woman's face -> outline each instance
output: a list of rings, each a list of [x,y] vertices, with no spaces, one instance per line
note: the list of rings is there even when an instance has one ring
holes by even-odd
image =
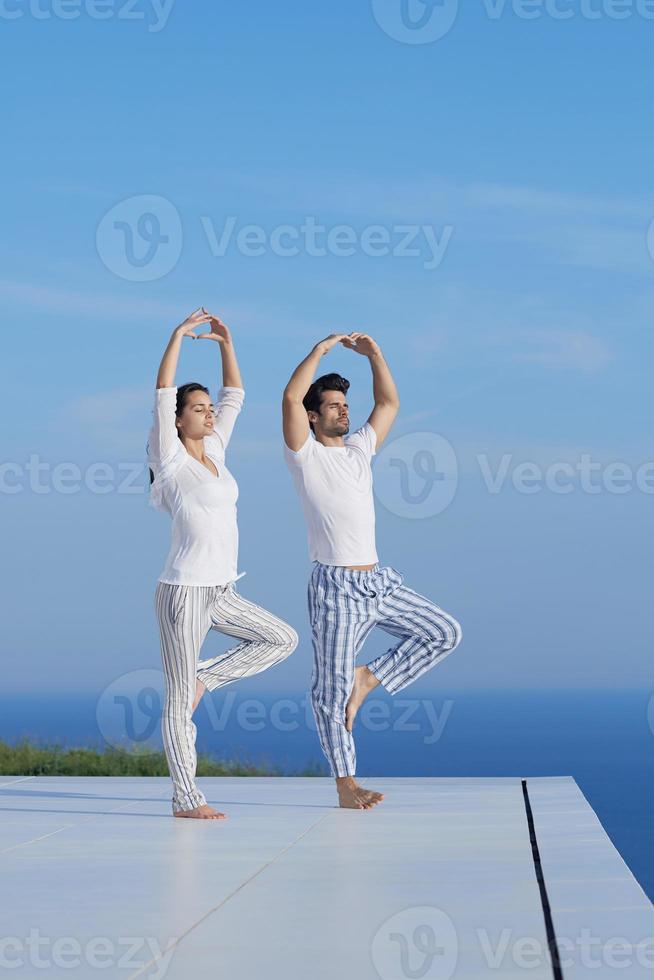
[[[215,415],[214,405],[207,394],[201,391],[193,391],[188,396],[181,417],[176,420],[177,427],[183,437],[191,439],[201,439],[212,431]]]

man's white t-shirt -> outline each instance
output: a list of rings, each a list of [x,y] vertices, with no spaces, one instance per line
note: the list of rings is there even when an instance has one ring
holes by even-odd
[[[371,459],[376,451],[376,432],[367,421],[362,428],[344,437],[344,447],[328,447],[317,441],[311,432],[304,444],[297,452],[284,445],[285,458],[301,500],[307,526],[310,559],[329,565],[354,565],[373,564],[378,561],[375,543],[375,517],[372,482]]]

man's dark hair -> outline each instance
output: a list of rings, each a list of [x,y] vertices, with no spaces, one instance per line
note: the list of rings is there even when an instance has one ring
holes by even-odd
[[[208,388],[199,383],[191,382],[178,387],[176,398],[176,418],[180,418],[188,400],[188,396],[195,391],[202,391],[209,395],[211,394]],[[154,474],[151,468],[149,469],[150,477],[150,484],[154,483]],[[181,432],[178,428],[178,435],[181,439]]]
[[[303,399],[303,405],[306,410],[315,412],[320,414],[322,396],[325,391],[336,390],[346,394],[350,386],[350,382],[339,374],[335,373],[331,373],[322,376],[313,382]],[[311,431],[315,431],[313,423],[309,421]]]

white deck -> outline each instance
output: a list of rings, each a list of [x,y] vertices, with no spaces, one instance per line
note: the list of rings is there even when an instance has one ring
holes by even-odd
[[[198,780],[210,803],[230,813],[227,822],[172,819],[168,778],[14,777],[0,777],[2,917],[0,971],[14,976],[224,978],[231,980],[367,980],[514,978],[654,978],[654,908],[630,872],[572,777],[527,778],[527,786],[554,933],[575,945],[563,957],[562,972],[556,975],[547,952],[546,917],[520,778],[380,778],[361,781],[385,792],[386,800],[372,812],[336,809],[333,781],[320,778],[205,778]],[[619,951],[616,936],[633,944]],[[596,945],[585,945],[585,928]]]

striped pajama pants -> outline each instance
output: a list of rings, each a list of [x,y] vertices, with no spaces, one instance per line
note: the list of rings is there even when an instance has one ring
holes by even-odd
[[[196,727],[191,718],[197,678],[211,691],[234,681],[260,672],[282,661],[292,653],[298,642],[298,636],[290,626],[266,610],[238,594],[233,582],[223,586],[186,586],[158,582],[155,597],[155,607],[160,630],[161,652],[166,691],[162,717],[163,742],[173,786],[172,812],[192,809],[207,802],[195,784],[196,763]],[[210,629],[238,638],[240,642],[214,658],[199,661],[200,649]]]
[[[461,624],[429,599],[403,585],[403,576],[393,567],[376,565],[371,570],[356,570],[314,562],[308,586],[308,604],[314,651],[314,659],[310,696],[321,745],[334,777],[354,775],[356,771],[356,755],[353,735],[345,729],[345,709],[353,687],[356,657],[368,634],[376,626],[399,638],[400,642],[366,665],[387,691],[395,695],[441,661],[458,646],[462,637]]]

